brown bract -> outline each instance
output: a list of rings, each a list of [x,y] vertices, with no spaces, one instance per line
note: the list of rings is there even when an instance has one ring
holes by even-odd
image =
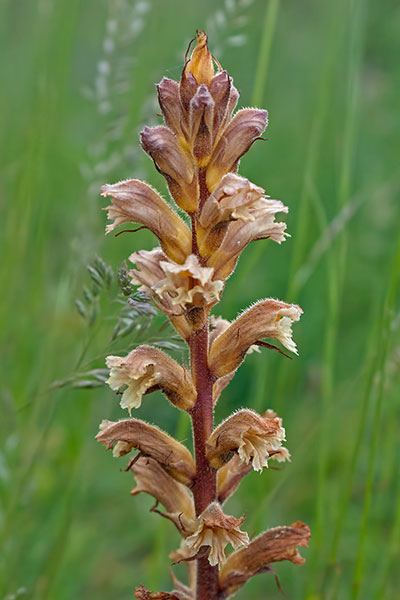
[[[272,299],[267,299],[256,303],[241,315],[220,335],[216,338],[211,347],[209,355],[209,365],[212,372],[217,378],[227,375],[238,368],[250,347],[261,338],[275,338],[291,351],[297,353],[296,346],[292,338],[292,332],[291,325],[293,321],[298,321],[303,311],[299,306]]]
[[[150,230],[157,236],[164,251],[171,259],[179,263],[184,261],[191,248],[191,234],[189,229],[179,216],[174,212],[155,190],[145,183],[136,179],[122,181],[112,185],[107,184],[101,187],[102,196],[112,196],[112,204],[105,208],[108,212],[108,219],[115,221],[105,227],[108,234],[121,224],[129,222],[139,223]]]
[[[135,593],[135,598],[138,600],[187,600],[187,595],[186,597],[182,595],[178,592],[157,592],[153,594],[148,590],[142,586],[136,588]]]
[[[289,527],[276,527],[265,532],[256,538],[246,547],[231,554],[220,571],[219,582],[221,597],[225,598],[233,594],[245,584],[247,580],[256,575],[270,570],[270,563],[287,560],[299,565],[304,564],[305,560],[299,553],[296,546],[307,547],[311,534],[308,526],[300,521],[294,523]]]
[[[100,432],[96,435],[96,440],[102,443],[109,451],[115,443],[119,444],[119,450],[118,455],[128,454],[133,448],[139,450],[142,455],[150,457],[157,461],[166,472],[179,482],[190,486],[194,479],[196,470],[192,456],[187,448],[166,433],[156,427],[138,419],[129,419],[116,422],[104,421],[100,427]]]

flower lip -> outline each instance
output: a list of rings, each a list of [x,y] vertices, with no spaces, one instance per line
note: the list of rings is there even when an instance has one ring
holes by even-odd
[[[240,530],[239,528],[245,517],[238,519],[224,514],[218,502],[211,502],[198,518],[198,529],[190,536],[185,541],[186,547],[194,553],[194,557],[200,551],[203,546],[209,546],[208,560],[211,565],[215,565],[223,563],[226,558],[224,548],[230,542],[234,548],[249,544],[249,538],[247,533]]]

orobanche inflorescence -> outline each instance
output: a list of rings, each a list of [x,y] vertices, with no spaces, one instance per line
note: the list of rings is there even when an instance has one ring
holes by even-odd
[[[154,301],[189,347],[190,367],[182,366],[159,349],[146,345],[138,346],[126,356],[107,356],[108,386],[121,395],[121,407],[131,411],[140,407],[144,395],[160,389],[174,406],[188,413],[192,419],[194,455],[181,443],[157,427],[134,417],[116,422],[102,421],[97,439],[117,457],[138,451],[128,465],[137,482],[131,494],[148,493],[165,508],[163,515],[172,521],[182,537],[182,544],[170,557],[173,562],[186,562],[189,574],[186,585],[173,577],[174,591],[152,593],[141,586],[135,589],[137,599],[203,600],[224,599],[234,594],[253,576],[271,569],[271,563],[287,559],[297,564],[304,563],[295,546],[306,546],[310,535],[307,525],[301,522],[268,530],[251,541],[244,529],[244,517],[238,518],[224,513],[223,503],[234,493],[243,477],[252,470],[262,471],[271,459],[280,462],[290,459],[281,420],[270,408],[261,415],[249,408],[239,410],[215,427],[213,421],[214,406],[247,354],[259,346],[275,347],[261,338],[274,338],[290,352],[297,352],[292,336],[292,323],[299,320],[302,312],[299,306],[272,299],[260,300],[232,322],[210,313],[219,300],[244,248],[252,241],[269,238],[278,243],[285,241],[285,223],[275,221],[275,214],[289,210],[281,202],[266,196],[263,189],[237,174],[240,159],[261,135],[267,124],[267,111],[253,108],[241,109],[233,116],[239,95],[229,75],[209,53],[206,33],[198,32],[194,49],[190,57],[188,51],[180,82],[165,78],[156,86],[165,126],[145,127],[141,134],[141,145],[165,179],[171,196],[178,207],[188,215],[187,223],[147,184],[135,179],[102,187],[103,196],[110,196],[108,233],[123,223],[134,222],[153,231],[160,244],[151,250],[140,250],[130,255],[132,282]],[[233,545],[234,551],[226,555],[227,544]]]

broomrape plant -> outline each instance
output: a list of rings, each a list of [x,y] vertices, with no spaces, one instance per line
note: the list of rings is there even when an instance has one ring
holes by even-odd
[[[173,523],[182,537],[182,545],[170,555],[173,562],[186,562],[189,574],[187,586],[173,577],[174,591],[151,593],[142,586],[135,589],[137,599],[192,600],[221,600],[233,595],[253,576],[271,570],[271,563],[288,559],[297,565],[305,562],[295,547],[307,545],[310,535],[308,526],[301,522],[268,530],[251,541],[243,528],[244,519],[225,514],[222,504],[234,493],[243,477],[252,470],[262,471],[272,459],[279,462],[289,460],[289,452],[283,445],[285,434],[281,419],[270,409],[260,415],[250,409],[241,409],[214,428],[213,409],[219,397],[248,353],[259,346],[276,348],[261,338],[274,338],[290,352],[298,353],[292,337],[292,323],[299,320],[303,310],[298,306],[273,299],[260,300],[232,322],[209,314],[219,300],[244,248],[252,241],[269,238],[280,244],[287,236],[285,223],[275,221],[276,213],[289,211],[282,203],[265,195],[264,190],[237,174],[240,159],[261,135],[267,124],[267,111],[253,108],[241,109],[232,117],[239,95],[228,74],[210,54],[205,32],[197,32],[196,44],[190,58],[188,49],[180,82],[165,78],[156,86],[165,126],[145,127],[141,134],[141,144],[165,179],[172,197],[178,207],[187,213],[191,228],[148,184],[134,179],[102,187],[102,194],[109,197],[107,234],[123,223],[136,222],[152,231],[160,243],[152,250],[135,252],[129,257],[135,268],[129,272],[132,280],[170,320],[172,325],[187,344],[190,352],[190,368],[183,367],[159,349],[145,345],[137,347],[126,356],[108,356],[106,362],[110,372],[107,382],[111,389],[121,394],[121,407],[130,411],[140,407],[144,395],[160,389],[173,406],[188,413],[192,419],[194,455],[182,444],[157,427],[136,418],[102,422],[97,438],[116,457],[139,451],[127,466],[137,479],[132,494],[147,493],[166,509],[161,514]],[[229,543],[235,550],[227,557],[225,549]]]

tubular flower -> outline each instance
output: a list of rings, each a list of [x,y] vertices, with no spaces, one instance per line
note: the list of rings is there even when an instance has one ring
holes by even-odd
[[[249,544],[249,536],[238,528],[245,518],[238,519],[224,514],[220,506],[217,502],[213,502],[205,509],[198,519],[199,524],[196,532],[186,539],[186,546],[196,555],[203,546],[209,546],[208,560],[211,565],[215,565],[223,563],[226,558],[224,549],[229,542],[235,548]]]
[[[188,449],[160,429],[143,421],[136,419],[128,419],[115,422],[103,421],[100,426],[100,430],[96,437],[97,441],[101,442],[107,450],[112,448],[115,442],[117,450],[112,453],[116,456],[122,456],[128,453],[133,449],[138,449],[142,456],[147,456],[157,461],[166,472],[179,482],[185,485],[191,485],[195,475],[195,465],[191,454]]]
[[[195,527],[195,513],[193,501],[186,488],[174,479],[161,467],[157,461],[151,458],[142,456],[131,465],[130,469],[134,473],[137,484],[131,491],[131,495],[135,496],[141,493],[146,493],[154,497],[156,501],[162,504],[167,512],[161,514],[169,519],[174,523],[181,535],[185,537],[194,531]]]
[[[259,471],[268,466],[268,457],[280,449],[285,438],[285,432],[280,418],[276,416],[266,418],[249,409],[242,409],[230,416],[215,429],[207,442],[207,456],[211,466],[218,469],[231,459],[234,452],[237,452],[241,462],[247,464],[251,463],[254,470]]]
[[[107,383],[115,392],[124,387],[120,404],[122,408],[128,408],[129,412],[134,408],[140,408],[143,394],[154,389],[161,389],[173,405],[184,410],[192,408],[195,401],[196,393],[190,376],[187,371],[171,358],[158,349],[143,345],[130,352],[126,357],[108,356],[106,360],[106,366],[111,369]]]
[[[209,363],[211,371],[217,378],[228,374],[237,369],[243,360],[248,349],[261,338],[275,338],[287,349],[297,354],[297,349],[292,337],[292,322],[298,321],[303,311],[299,306],[272,299],[268,299],[258,302],[242,314],[220,335],[216,338],[211,347],[209,357]]]
[[[106,234],[110,232],[123,223],[132,222],[140,223],[151,231],[157,236],[164,251],[174,261],[183,262],[190,251],[191,245],[191,235],[187,226],[182,220],[168,205],[155,190],[147,184],[135,179],[122,181],[116,184],[102,186],[102,196],[112,196],[112,204],[104,209],[109,211],[107,217],[115,222],[106,226]]]
[[[194,254],[190,254],[183,265],[178,265],[170,261],[161,261],[160,266],[166,276],[152,288],[160,298],[167,293],[172,299],[172,303],[180,306],[184,308],[189,304],[196,306],[201,306],[214,303],[218,300],[224,284],[221,280],[214,281],[213,278],[214,269],[200,266],[199,260]]]
[[[161,298],[154,292],[154,286],[165,278],[165,274],[160,263],[169,260],[159,246],[150,251],[142,250],[132,254],[128,259],[138,268],[128,272],[132,279],[132,284],[140,286],[139,291],[143,292],[153,299],[158,308],[166,314],[177,331],[184,339],[188,339],[191,332],[191,327],[183,313],[179,311],[168,294],[164,294]]]
[[[222,279],[226,279],[234,270],[241,253],[248,244],[253,241],[269,238],[280,244],[288,234],[285,233],[286,223],[282,222],[275,222],[274,218],[276,213],[281,212],[288,212],[287,207],[280,201],[265,197],[256,201],[248,210],[248,214],[252,219],[242,220],[244,219],[237,220],[229,225],[221,243],[218,249],[208,260],[208,265],[214,267],[215,271],[215,276]]]
[[[234,593],[245,584],[247,580],[256,575],[271,570],[270,564],[277,561],[289,560],[294,563],[300,565],[304,564],[305,560],[299,553],[296,546],[307,547],[310,536],[309,527],[300,521],[294,523],[289,527],[276,527],[265,532],[256,538],[246,547],[231,554],[220,571],[219,582],[221,597],[226,598]]]

